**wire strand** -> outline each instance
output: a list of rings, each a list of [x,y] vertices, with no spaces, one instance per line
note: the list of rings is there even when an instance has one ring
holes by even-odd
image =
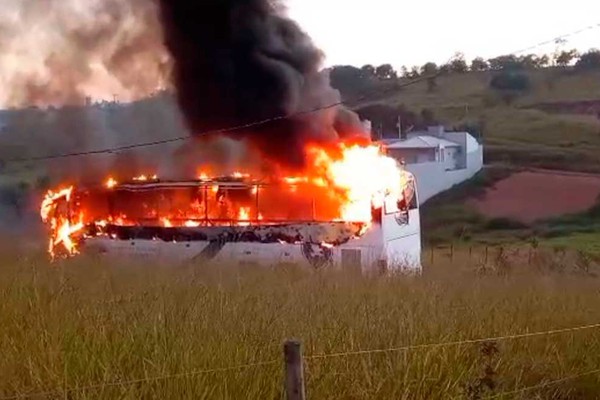
[[[575,327],[551,330],[501,336],[445,342],[416,345],[410,345],[385,349],[361,350],[345,352],[320,354],[307,356],[304,359],[311,360],[315,360],[328,358],[354,356],[361,355],[417,350],[431,348],[457,346],[468,344],[476,344],[497,341],[513,340],[541,336],[547,336],[592,329],[600,328],[600,323],[586,325]]]
[[[600,323],[595,324],[585,325],[575,327],[510,335],[439,343],[407,346],[384,349],[364,350],[346,352],[312,355],[303,357],[303,359],[308,361],[329,358],[393,352],[415,350],[430,348],[456,346],[466,344],[473,344],[489,342],[519,339],[531,337],[546,336],[579,331],[600,328]],[[0,397],[0,400],[14,400],[35,397],[44,397],[69,393],[110,387],[131,385],[135,384],[188,377],[204,374],[226,372],[250,368],[277,364],[280,361],[274,360],[240,365],[235,366],[201,370],[138,379],[125,381],[115,381],[73,388],[67,388],[61,391],[59,390],[52,391],[20,394],[6,397]]]
[[[578,374],[571,375],[566,377],[550,381],[540,383],[536,385],[497,394],[486,397],[483,399],[493,399],[505,396],[519,394],[534,390],[556,385],[562,383],[572,380],[587,376],[598,374],[600,373],[600,369],[596,369],[594,370]]]
[[[228,372],[250,368],[271,365],[279,363],[276,359],[271,361],[260,362],[228,367],[199,370],[174,374],[123,381],[115,381],[79,387],[69,388],[62,390],[19,394],[12,396],[4,397],[0,397],[0,400],[13,400],[24,399],[34,397],[45,397],[58,395],[62,395],[70,393],[98,389],[120,386],[127,386],[142,383],[152,382],[189,377],[206,374]]]

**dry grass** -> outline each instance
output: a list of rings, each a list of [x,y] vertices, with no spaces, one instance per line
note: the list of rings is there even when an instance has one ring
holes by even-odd
[[[282,399],[281,344],[287,338],[301,338],[307,355],[450,341],[566,327],[600,322],[597,278],[568,273],[558,275],[527,272],[521,268],[509,273],[498,256],[489,256],[488,268],[482,268],[480,252],[467,259],[466,252],[457,252],[453,263],[440,252],[421,278],[364,277],[346,273],[305,271],[292,268],[262,269],[232,267],[116,265],[85,259],[50,266],[42,256],[25,256],[4,253],[0,287],[0,397],[50,390],[49,398],[91,399],[186,398],[227,399]],[[389,353],[312,360],[307,362],[307,390],[310,399],[430,399],[455,397],[469,399],[520,388],[597,368],[600,363],[600,341],[597,329],[553,336],[532,338],[481,345],[467,345]],[[589,376],[510,398],[592,398],[600,383],[597,376]],[[274,364],[234,371],[210,373],[160,380],[155,377],[257,362],[275,360]],[[146,382],[110,386],[106,383],[150,379]]]

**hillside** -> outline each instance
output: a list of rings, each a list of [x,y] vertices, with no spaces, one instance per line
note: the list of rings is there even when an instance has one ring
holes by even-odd
[[[485,212],[473,206],[485,195],[492,204],[498,204],[513,194],[524,202],[528,194],[501,190],[508,177],[524,169],[535,168],[600,173],[600,119],[598,115],[600,95],[600,71],[577,72],[570,69],[549,68],[525,71],[531,82],[529,89],[508,104],[489,86],[496,72],[453,73],[437,77],[435,90],[430,91],[428,81],[424,81],[396,90],[397,83],[390,83],[379,89],[384,95],[376,100],[355,104],[359,108],[385,106],[392,110],[407,110],[420,117],[424,109],[437,121],[451,127],[474,127],[485,146],[485,160],[488,165],[476,178],[432,199],[422,209],[423,235],[426,243],[436,244],[464,242],[493,244],[534,242],[556,248],[567,247],[599,254],[593,245],[600,235],[598,207],[600,200],[588,211],[574,211],[571,202],[565,210],[575,214],[551,218],[530,218],[526,221],[517,220],[508,213],[501,217]],[[538,194],[535,204],[528,204],[520,212],[542,205],[545,196],[569,198],[569,191],[560,179],[555,179],[555,189]],[[394,134],[394,116],[387,121],[391,128],[385,134]],[[585,202],[593,205],[593,192]]]
[[[434,91],[426,80],[403,88],[407,80],[378,81],[367,90],[369,101],[350,102],[355,109],[383,105],[392,110],[399,109],[411,111],[416,120],[422,119],[422,110],[428,110],[429,117],[452,127],[474,127],[481,134],[486,152],[486,162],[508,170],[532,167],[600,173],[600,122],[593,108],[578,102],[600,99],[600,71],[576,72],[568,69],[548,68],[527,71],[531,84],[530,88],[508,105],[489,87],[495,72],[450,73],[437,77]],[[0,139],[0,160],[88,150],[182,136],[185,132],[171,97],[163,95],[127,105],[106,105],[87,108],[66,108],[47,111],[32,109],[4,112],[2,118],[4,127]],[[461,192],[459,196],[450,195],[424,209],[426,239],[446,241],[458,237],[493,232],[494,222],[474,212],[466,202],[473,191]],[[0,176],[0,203],[17,207],[23,200],[27,188],[46,186],[67,172],[81,171],[82,158],[74,158],[56,165],[52,163],[6,163]],[[152,147],[148,153],[141,152],[133,164],[130,153],[94,158],[94,165],[118,162],[130,166],[156,160]],[[486,187],[497,180],[494,172],[486,170],[481,179]],[[540,227],[534,226],[524,228],[523,235],[529,236]],[[393,113],[385,122],[393,128],[398,114]],[[341,92],[346,99],[357,98],[356,93]],[[483,187],[475,180],[476,192]],[[502,235],[511,233],[502,228]]]
[[[434,90],[429,92],[427,80],[394,91],[394,82],[380,89],[383,96],[374,101],[358,103],[357,108],[380,103],[394,107],[404,107],[419,114],[424,108],[432,111],[436,119],[448,126],[476,125],[481,131],[486,148],[486,161],[491,162],[503,162],[513,165],[595,172],[600,172],[600,121],[597,114],[574,114],[573,108],[568,106],[570,102],[600,99],[600,71],[576,72],[568,69],[549,68],[527,71],[531,84],[529,90],[514,99],[514,103],[507,105],[489,86],[496,71],[457,73],[439,76]],[[548,108],[539,106],[546,103],[563,103],[551,112],[543,110]]]

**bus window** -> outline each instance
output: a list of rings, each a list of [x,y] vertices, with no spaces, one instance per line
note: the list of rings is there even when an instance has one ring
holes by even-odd
[[[408,183],[407,186],[404,191],[404,198],[407,199],[408,209],[411,210],[416,209],[418,208],[417,197],[415,194],[415,182],[412,178]]]

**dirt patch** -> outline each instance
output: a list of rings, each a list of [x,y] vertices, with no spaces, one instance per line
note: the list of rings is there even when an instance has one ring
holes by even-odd
[[[491,218],[509,218],[527,223],[566,214],[572,214],[585,211],[593,207],[600,195],[600,175],[569,173],[558,171],[529,171],[518,173],[498,182],[479,199],[468,200],[479,212]]]

